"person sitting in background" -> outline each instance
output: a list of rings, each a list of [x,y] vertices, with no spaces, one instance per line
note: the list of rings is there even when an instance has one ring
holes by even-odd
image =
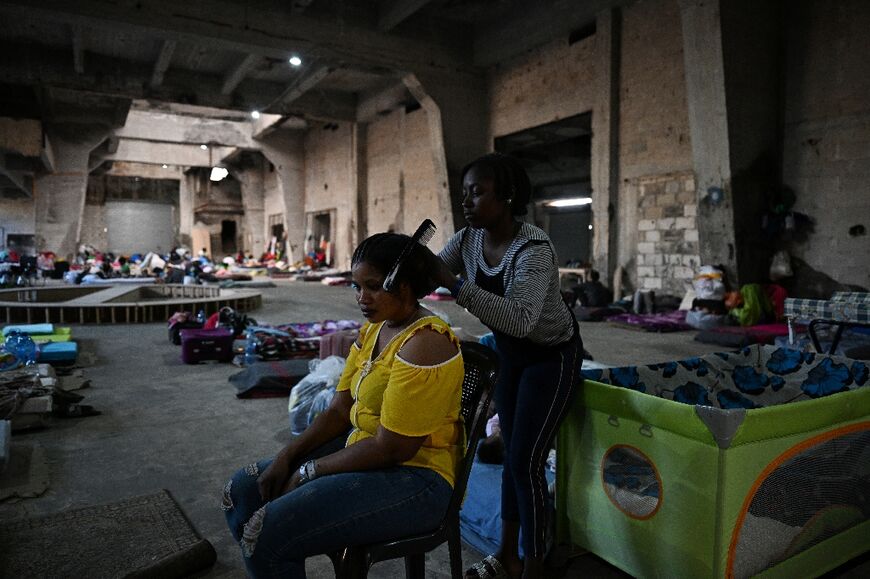
[[[131,272],[130,269],[130,265],[126,257],[122,256],[118,258],[118,263],[120,267],[119,270],[121,277],[129,277]]]
[[[600,274],[595,270],[591,270],[589,276],[590,280],[576,286],[573,289],[577,302],[584,307],[603,307],[609,305],[612,301],[612,295],[609,289],[600,282]]]
[[[460,415],[464,369],[458,340],[447,324],[417,301],[435,289],[436,257],[415,243],[409,258],[399,270],[396,287],[391,293],[383,289],[384,279],[411,239],[404,235],[381,233],[364,240],[352,255],[352,286],[366,322],[352,348],[330,406],[299,436],[291,441],[274,459],[260,461],[236,472],[224,489],[222,506],[232,535],[241,547],[248,573],[254,577],[305,578],[305,558],[337,551],[345,547],[393,539],[434,530],[446,514],[466,435]],[[343,449],[328,453],[323,446],[351,430]]]

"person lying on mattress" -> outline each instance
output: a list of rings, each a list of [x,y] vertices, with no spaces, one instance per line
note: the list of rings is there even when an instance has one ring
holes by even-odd
[[[543,578],[547,527],[547,487],[544,468],[550,447],[573,393],[583,380],[580,375],[583,347],[576,321],[559,293],[558,260],[552,243],[544,231],[517,218],[526,214],[531,192],[530,180],[518,161],[509,156],[492,152],[472,162],[462,170],[462,207],[468,226],[453,236],[439,255],[442,262],[437,282],[450,289],[459,304],[493,330],[500,366],[494,396],[504,443],[504,464],[502,482],[502,533],[500,549],[466,571],[466,578],[510,577]],[[520,527],[525,558],[521,560],[518,553]]]
[[[384,282],[411,237],[385,232],[364,240],[352,255],[352,286],[366,322],[353,346],[330,407],[272,459],[259,461],[239,470],[225,486],[222,505],[233,537],[240,543],[247,570],[252,577],[305,578],[305,558],[338,551],[346,546],[383,541],[435,529],[445,515],[464,444],[464,428],[460,414],[464,369],[458,340],[447,324],[417,302],[437,287],[431,275],[438,269],[435,255],[416,243],[399,270],[393,291],[383,289]],[[317,449],[349,431],[344,448],[316,459]]]

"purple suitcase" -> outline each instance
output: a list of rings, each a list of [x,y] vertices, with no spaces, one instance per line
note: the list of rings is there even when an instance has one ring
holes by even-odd
[[[205,330],[201,329],[182,329],[180,333],[182,349],[181,358],[185,364],[194,364],[204,361],[215,360],[219,362],[230,362],[233,357],[233,346],[234,336],[230,330],[223,328]]]

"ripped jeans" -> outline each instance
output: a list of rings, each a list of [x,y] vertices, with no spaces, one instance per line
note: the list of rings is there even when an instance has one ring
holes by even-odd
[[[305,579],[305,557],[335,552],[346,546],[367,544],[434,530],[444,517],[452,492],[450,484],[436,472],[426,468],[401,466],[378,470],[327,475],[316,479],[268,503],[264,502],[259,493],[256,480],[272,461],[264,460],[239,470],[225,486],[221,507],[224,511],[232,535],[240,544],[248,574],[256,578],[276,577]]]

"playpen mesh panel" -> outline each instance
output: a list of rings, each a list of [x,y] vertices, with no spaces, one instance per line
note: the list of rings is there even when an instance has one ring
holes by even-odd
[[[632,518],[645,519],[653,516],[661,503],[661,481],[658,471],[648,457],[635,448],[618,444],[607,451],[602,461],[602,475],[604,490],[611,501],[624,513]]]
[[[751,501],[742,525],[735,551],[733,571],[735,577],[746,577],[764,570],[852,527],[870,519],[870,425],[861,430],[833,437],[803,448],[773,469],[761,483]]]

